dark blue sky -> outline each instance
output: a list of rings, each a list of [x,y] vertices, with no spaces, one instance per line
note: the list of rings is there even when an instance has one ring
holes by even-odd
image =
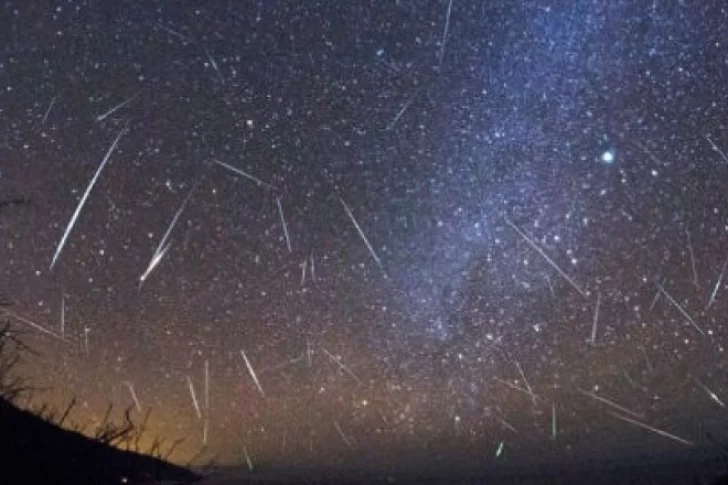
[[[728,54],[724,31],[728,13],[721,2],[489,2],[403,1],[379,2],[4,2],[0,11],[0,201],[28,200],[0,211],[0,277],[14,325],[36,333],[31,339],[42,355],[28,359],[23,372],[48,390],[35,397],[62,407],[74,395],[83,403],[73,418],[92,427],[110,403],[142,415],[151,408],[150,431],[171,440],[187,437],[172,458],[184,463],[206,443],[203,459],[216,455],[224,462],[275,467],[302,465],[336,469],[370,464],[390,468],[464,457],[475,467],[530,458],[560,461],[624,450],[666,450],[707,443],[702,429],[724,425],[726,288],[722,277],[728,252],[728,87]],[[667,438],[640,425],[671,433]]]

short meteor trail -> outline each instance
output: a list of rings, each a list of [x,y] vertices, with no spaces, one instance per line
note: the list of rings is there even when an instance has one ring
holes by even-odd
[[[584,290],[559,266],[530,238],[517,226],[507,217],[505,217],[506,223],[532,247],[537,252],[572,286],[580,294],[584,297],[588,296]]]
[[[338,365],[341,370],[345,372],[349,375],[359,384],[363,384],[360,378],[347,366],[343,363],[339,357],[334,355],[323,347],[321,347],[322,350],[332,362]]]
[[[525,386],[528,393],[531,397],[534,404],[535,405],[537,405],[537,397],[533,391],[525,375],[519,362],[515,360],[515,364],[523,380]]]
[[[352,449],[353,447],[352,443],[348,437],[345,434],[337,421],[334,421],[334,426],[339,435],[348,448]]]
[[[698,386],[702,388],[704,392],[708,395],[709,398],[722,408],[726,408],[725,403],[720,399],[718,395],[709,388],[702,382],[694,376],[690,376]]]
[[[728,157],[724,151],[719,147],[715,143],[708,135],[705,135],[705,139],[706,139],[713,149],[715,151],[716,151],[725,162],[728,163]]]
[[[52,99],[42,119],[42,123],[40,124],[45,124],[46,121],[51,111],[54,106],[58,96],[59,95],[55,95]]]
[[[683,316],[701,335],[705,335],[703,329],[698,325],[690,314],[686,311],[684,307],[679,304],[664,288],[661,284],[658,284],[657,287],[660,293],[668,299],[672,305],[676,307]]]
[[[590,341],[591,345],[596,345],[597,327],[598,323],[600,306],[601,302],[601,293],[597,291],[597,299],[594,313],[592,329]]]
[[[130,103],[139,96],[141,92],[137,92],[137,93],[128,98],[124,101],[113,107],[109,110],[101,115],[97,116],[96,121],[98,122],[102,121],[115,112]]]
[[[707,311],[712,305],[715,301],[718,292],[721,286],[722,281],[725,273],[728,266],[728,257],[723,265],[717,281],[715,285],[706,308]]]
[[[202,419],[202,415],[201,410],[194,388],[194,386],[190,377],[186,376],[188,387],[192,400],[195,411],[197,415],[198,419]]]
[[[367,247],[372,257],[380,268],[384,273],[384,268],[380,259],[376,253],[374,249],[358,223],[351,210],[344,200],[340,196],[340,200],[348,216],[357,230],[361,238]]]
[[[260,383],[257,375],[245,353],[244,350],[241,349],[240,353],[246,365],[248,371],[261,395],[261,396],[265,398],[265,394],[262,387]]]
[[[699,280],[696,263],[696,260],[689,230],[687,227],[685,229],[687,241],[687,246],[690,258],[691,266],[693,277],[694,286],[699,290]]]
[[[129,391],[136,408],[138,412],[141,412],[141,405],[137,395],[134,389],[133,385],[131,381],[126,381],[125,383]]]
[[[249,179],[253,181],[260,186],[263,186],[274,191],[278,191],[278,188],[270,184],[265,182],[258,178],[238,168],[224,162],[217,160],[213,159],[213,162],[225,168],[230,171]]]
[[[284,214],[282,205],[280,197],[277,197],[276,200],[279,213],[284,233],[288,251],[292,254],[292,248],[290,236],[287,222]]]

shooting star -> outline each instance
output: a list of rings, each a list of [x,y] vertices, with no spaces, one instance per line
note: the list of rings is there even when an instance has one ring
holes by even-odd
[[[640,421],[633,419],[614,413],[610,411],[609,414],[616,418],[635,425],[659,435],[667,438],[687,446],[693,446],[693,442],[687,440],[679,437],[675,435],[662,430],[658,429]]]
[[[685,229],[687,241],[687,246],[690,258],[692,271],[693,275],[693,280],[695,288],[699,290],[699,280],[698,276],[695,256],[691,240],[691,236],[688,228],[686,227]]]
[[[345,435],[337,421],[333,422],[335,428],[342,440],[346,445],[349,449],[353,449],[353,447],[352,443],[349,438]]]
[[[594,313],[592,329],[590,341],[593,346],[596,344],[597,327],[598,323],[599,313],[600,308],[601,296],[600,292],[597,292],[597,299]]]
[[[502,440],[497,447],[495,454],[495,457],[498,458],[501,456],[504,450],[504,443]]]
[[[658,290],[656,290],[655,295],[650,306],[649,311],[652,312],[655,306],[659,300],[661,293],[658,288]],[[665,282],[664,281],[660,283],[661,285]]]
[[[48,107],[42,119],[42,124],[44,125],[57,99],[58,95],[55,95],[50,102]]]
[[[517,226],[507,217],[505,218],[506,223],[513,228],[514,231],[519,235],[537,252],[572,286],[578,293],[584,297],[588,296],[584,290],[559,266],[531,239]]]
[[[129,390],[131,396],[136,408],[138,412],[141,412],[141,407],[140,402],[136,393],[133,386],[132,382],[126,380],[125,384]]]
[[[185,42],[189,43],[193,43],[191,39],[188,37],[162,24],[158,22],[157,25],[163,30],[179,38]]]
[[[718,147],[708,135],[705,135],[705,138],[709,143],[713,149],[713,150],[717,152],[726,163],[728,163],[728,157],[725,152]]]
[[[189,375],[186,378],[191,397],[193,405],[197,415],[198,419],[202,419],[202,415],[200,407],[195,391],[193,383]]]
[[[256,177],[238,168],[221,161],[214,159],[213,158],[213,162],[225,168],[254,182],[260,186],[266,187],[270,189],[276,191],[280,191],[276,187],[259,179]]]
[[[503,419],[502,418],[498,418],[499,422],[507,429],[513,432],[514,433],[518,433],[517,429],[512,425]]]
[[[310,267],[311,279],[314,284],[316,284],[317,283],[316,278],[315,268],[314,261],[314,256],[312,252],[310,255]]]
[[[661,284],[657,285],[659,291],[669,300],[671,304],[677,308],[680,312],[697,331],[702,335],[704,335],[704,331],[702,329],[681,305],[667,292]]]
[[[247,449],[246,445],[243,445],[243,450],[246,461],[249,471],[253,472],[254,468],[254,467],[250,456]]]
[[[308,258],[301,263],[302,273],[301,279],[300,286],[304,286],[306,281],[306,273],[308,262]]]
[[[60,340],[64,340],[61,336],[37,323],[25,317],[15,313],[0,306],[0,311],[12,319],[23,323],[40,332],[45,334],[50,335]]]
[[[95,174],[88,185],[69,222],[63,235],[60,240],[50,265],[50,269],[52,271],[65,245],[70,232],[73,228],[80,213],[92,189],[96,183],[101,173],[108,162],[118,143],[125,132],[127,128],[123,128],[117,135],[100,164]]]
[[[144,273],[140,276],[139,280],[138,291],[140,291],[145,281],[158,265],[171,247],[171,244],[168,244],[158,252],[155,252],[147,268]]]
[[[372,257],[380,268],[384,273],[386,278],[386,273],[380,259],[374,250],[368,239],[359,225],[353,214],[351,210],[344,200],[340,196],[340,200],[348,216],[357,230],[361,238],[365,244],[369,251]]]
[[[88,327],[84,327],[84,332],[83,336],[84,340],[84,346],[86,355],[88,356],[90,352],[89,342],[89,338],[90,328]]]
[[[636,418],[645,418],[642,414],[638,413],[620,405],[606,398],[600,396],[589,391],[579,388],[576,389],[581,392],[581,393],[595,400],[605,404],[624,413],[635,417]]]
[[[537,401],[536,396],[531,387],[525,375],[519,362],[518,361],[514,361],[517,368],[521,376],[526,387],[528,393],[531,397],[534,405],[537,405]]]
[[[508,381],[494,376],[492,379],[500,383],[509,387],[514,390],[521,392],[527,395],[533,399],[533,398],[538,396],[536,396],[526,388],[519,386]]]
[[[706,308],[707,311],[712,305],[715,301],[718,292],[721,286],[723,278],[727,268],[728,264],[728,257],[723,265],[717,281],[715,285]]]
[[[703,390],[709,397],[712,400],[721,407],[724,408],[726,407],[725,403],[719,398],[717,394],[710,389],[704,384],[694,376],[690,376],[700,388],[701,387]]]
[[[102,121],[112,114],[130,103],[140,95],[141,91],[140,91],[128,98],[126,100],[115,106],[106,112],[96,117],[97,123]]]
[[[403,106],[398,112],[391,122],[390,122],[386,128],[387,131],[391,131],[405,112],[410,106],[418,95],[420,90],[419,89],[409,97]]]
[[[140,290],[143,284],[151,273],[161,261],[164,256],[171,247],[171,243],[167,243],[171,234],[177,223],[179,218],[186,207],[194,192],[199,182],[199,180],[194,183],[194,184],[176,212],[166,231],[156,249],[146,270],[139,278],[139,288]]]
[[[247,369],[253,380],[262,397],[265,398],[265,394],[259,381],[258,377],[253,368],[244,351],[241,349],[240,353],[246,365]]]
[[[225,85],[225,79],[220,69],[219,68],[217,63],[210,53],[205,48],[205,53],[211,66],[212,66],[219,78],[221,83]]]
[[[453,0],[449,0],[446,15],[446,19],[443,31],[440,50],[438,58],[438,70],[441,70],[447,39],[448,34],[449,30],[450,20],[453,2]]]
[[[340,369],[348,374],[359,384],[364,384],[354,372],[341,361],[340,357],[334,355],[323,347],[321,347],[322,351],[328,356],[330,360],[338,365]]]
[[[179,208],[176,212],[156,250],[155,249],[155,254],[158,254],[161,250],[162,246],[164,246],[167,242],[173,230],[176,225],[179,218],[186,207],[194,192],[199,182],[199,178],[193,185]]]
[[[292,253],[292,247],[288,227],[283,210],[281,201],[280,197],[276,197],[276,200],[281,221],[284,233],[287,246],[289,253]]]

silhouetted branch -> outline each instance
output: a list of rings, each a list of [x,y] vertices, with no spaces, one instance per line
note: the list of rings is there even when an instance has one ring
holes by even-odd
[[[184,442],[186,438],[179,438],[172,443],[172,445],[168,451],[162,458],[166,461],[167,461],[173,452],[176,448],[178,446]]]
[[[30,389],[24,383],[24,379],[12,375],[21,358],[21,354],[25,352],[34,353],[29,347],[20,340],[18,333],[11,330],[9,322],[4,322],[0,328],[0,397],[10,402],[14,402],[24,393]]]
[[[76,397],[74,396],[57,424],[60,426],[62,426],[72,410],[75,406],[77,402]]]
[[[202,446],[198,452],[189,459],[185,465],[185,467],[189,468],[195,460],[201,456],[207,449],[206,445],[202,445]]]
[[[151,414],[152,410],[153,409],[149,408],[141,424],[137,428],[137,430],[134,442],[134,450],[132,451],[138,452],[140,451],[139,446],[139,442],[146,429],[147,424]]]
[[[160,450],[162,445],[164,442],[164,440],[159,438],[160,437],[155,437],[155,438],[146,454],[153,457],[158,458],[162,457],[161,456]]]
[[[114,405],[110,403],[101,425],[96,432],[94,437],[98,442],[110,445],[120,445],[132,439],[135,427],[131,419],[130,414],[133,408],[131,407],[127,408],[124,414],[124,423],[120,425],[116,425],[110,421],[110,415]]]

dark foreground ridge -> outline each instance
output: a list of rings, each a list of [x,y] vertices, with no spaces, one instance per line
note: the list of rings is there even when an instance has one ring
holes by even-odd
[[[10,327],[9,321],[0,325],[0,485],[66,484],[81,485],[118,485],[186,484],[199,481],[200,476],[185,468],[167,462],[159,453],[161,442],[157,441],[147,455],[140,452],[139,441],[146,428],[132,422],[129,408],[124,414],[124,422],[119,425],[110,421],[111,405],[103,422],[91,438],[75,429],[64,429],[63,425],[76,402],[72,401],[60,417],[44,406],[38,413],[22,409],[17,404],[20,397],[31,392],[24,380],[16,375],[15,368],[25,354],[35,354]],[[0,307],[6,306],[0,293]]]
[[[0,459],[2,463],[0,483],[9,485],[18,484],[69,484],[82,485],[180,483],[191,483],[200,479],[197,475],[186,469],[155,458],[131,451],[120,450],[112,446],[87,437],[77,432],[64,429],[28,411],[20,409],[5,399],[0,399]]]

